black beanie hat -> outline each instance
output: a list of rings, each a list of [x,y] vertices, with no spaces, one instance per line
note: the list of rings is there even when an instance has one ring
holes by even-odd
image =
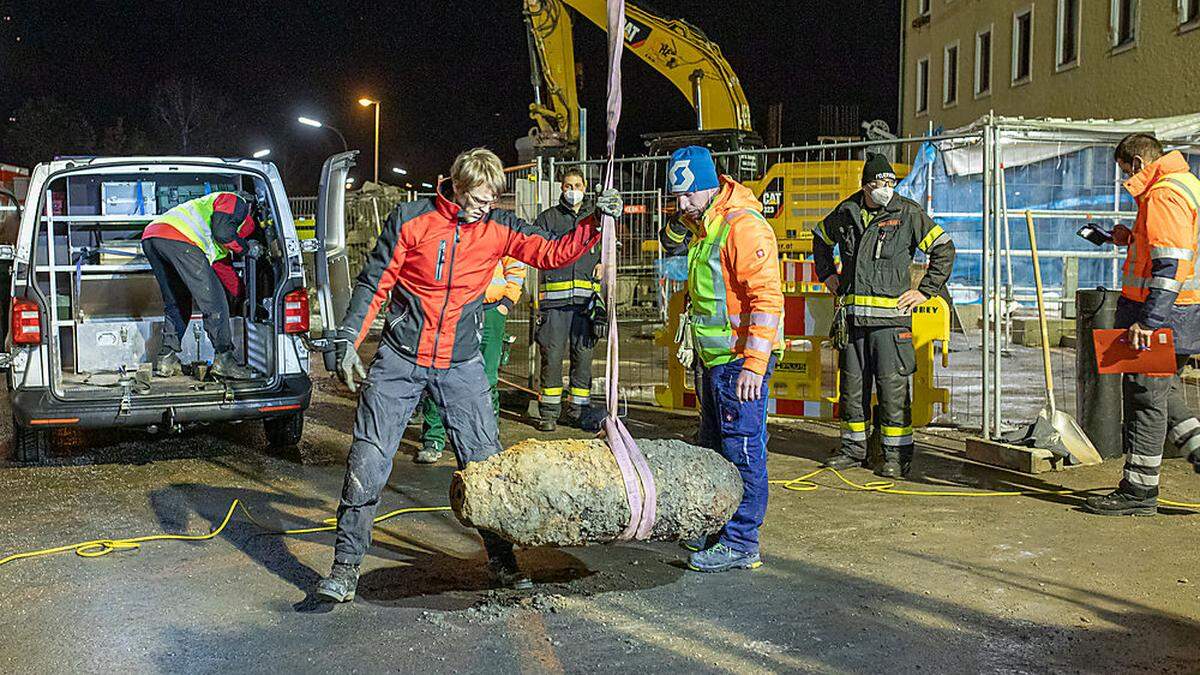
[[[896,176],[888,160],[884,155],[875,153],[868,153],[867,158],[864,165],[861,184],[865,185],[870,182],[879,179],[887,179],[896,180]]]

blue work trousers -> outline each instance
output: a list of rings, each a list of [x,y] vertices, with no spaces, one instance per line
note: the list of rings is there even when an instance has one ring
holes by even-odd
[[[742,402],[738,400],[736,384],[743,367],[743,359],[712,367],[701,367],[699,394],[701,406],[700,444],[719,452],[738,469],[744,484],[743,498],[736,512],[720,533],[720,542],[737,551],[755,553],[759,551],[759,530],[765,515],[768,499],[767,452],[767,409],[770,379],[777,359],[772,356],[762,383],[761,396],[758,400]]]

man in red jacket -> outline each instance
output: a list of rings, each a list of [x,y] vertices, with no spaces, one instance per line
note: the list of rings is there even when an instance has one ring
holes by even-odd
[[[501,451],[488,381],[480,351],[485,291],[498,261],[508,255],[538,269],[556,268],[573,262],[596,244],[600,236],[598,218],[586,218],[573,230],[559,237],[519,219],[512,212],[492,208],[505,187],[502,163],[494,153],[480,147],[460,154],[434,198],[400,205],[389,218],[357,281],[337,339],[342,380],[354,391],[356,377],[366,377],[358,406],[338,517],[334,562],[330,575],[318,582],[317,595],[336,603],[354,599],[360,564],[370,543],[372,521],[406,425],[423,392],[427,391],[440,409],[460,466],[485,459]],[[528,589],[532,583],[520,573],[511,544],[486,531],[480,531],[494,578],[502,585]],[[381,311],[386,319],[380,346],[367,375],[356,351]],[[617,218],[623,207],[616,190],[608,190],[595,201],[599,211]]]

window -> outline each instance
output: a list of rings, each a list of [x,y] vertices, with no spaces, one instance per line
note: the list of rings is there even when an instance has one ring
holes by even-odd
[[[1137,31],[1137,24],[1139,9],[1139,0],[1111,0],[1110,30],[1113,48],[1118,50],[1136,45]]]
[[[949,107],[956,105],[958,93],[958,84],[959,42],[955,41],[944,48],[943,72],[943,107]]]
[[[1181,27],[1188,28],[1193,28],[1200,24],[1200,0],[1179,0],[1179,23]]]
[[[926,57],[919,60],[916,65],[916,111],[919,115],[928,111],[929,64],[929,58]]]
[[[982,97],[990,94],[991,88],[992,53],[992,28],[990,27],[976,34],[975,57],[975,80],[974,92],[976,97]]]
[[[1058,0],[1056,52],[1056,66],[1059,71],[1078,65],[1080,34],[1080,22],[1081,0]]]
[[[1015,13],[1013,18],[1012,41],[1012,84],[1022,84],[1031,80],[1032,66],[1032,42],[1033,20],[1033,8],[1030,6]]]

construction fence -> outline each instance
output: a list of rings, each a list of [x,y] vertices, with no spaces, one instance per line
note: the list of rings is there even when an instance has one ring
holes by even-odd
[[[921,204],[955,241],[958,257],[948,287],[955,331],[948,338],[948,365],[944,368],[932,348],[928,390],[934,393],[933,423],[980,430],[992,438],[1033,417],[1044,402],[1039,351],[1020,344],[1022,321],[1035,313],[1030,248],[1025,224],[1026,212],[1034,219],[1048,300],[1054,316],[1073,320],[1075,288],[1119,288],[1122,253],[1112,246],[1097,247],[1075,235],[1081,224],[1132,224],[1136,209],[1112,160],[1115,143],[1129,131],[1152,131],[1200,168],[1200,117],[1104,123],[988,118],[959,130],[915,138],[819,144],[715,153],[721,170],[747,185],[761,201],[779,243],[788,314],[786,332],[800,346],[786,355],[776,378],[797,380],[784,388],[803,402],[776,413],[832,418],[836,396],[836,356],[819,338],[827,334],[833,302],[813,273],[810,255],[813,229],[840,201],[860,189],[862,161],[867,151],[888,155],[902,179],[897,191]],[[614,183],[625,199],[625,214],[618,223],[617,315],[621,324],[622,393],[628,400],[664,403],[663,392],[681,386],[678,365],[673,363],[673,305],[686,278],[685,260],[664,257],[656,239],[675,207],[667,189],[669,156],[638,156],[616,158]],[[601,183],[605,160],[558,162],[547,159],[510,169],[501,205],[529,220],[559,200],[558,177],[570,166],[583,169],[588,186]],[[501,374],[505,382],[537,390],[536,355],[531,346],[536,319],[536,271],[529,270],[526,296],[509,317],[510,357]],[[395,203],[428,195],[390,189],[349,195],[348,239],[365,253]],[[1058,408],[1070,412],[1076,410],[1074,344],[1066,339],[1052,351]],[[596,350],[594,394],[603,391],[603,349]],[[1200,388],[1189,392],[1189,400],[1200,400]]]

